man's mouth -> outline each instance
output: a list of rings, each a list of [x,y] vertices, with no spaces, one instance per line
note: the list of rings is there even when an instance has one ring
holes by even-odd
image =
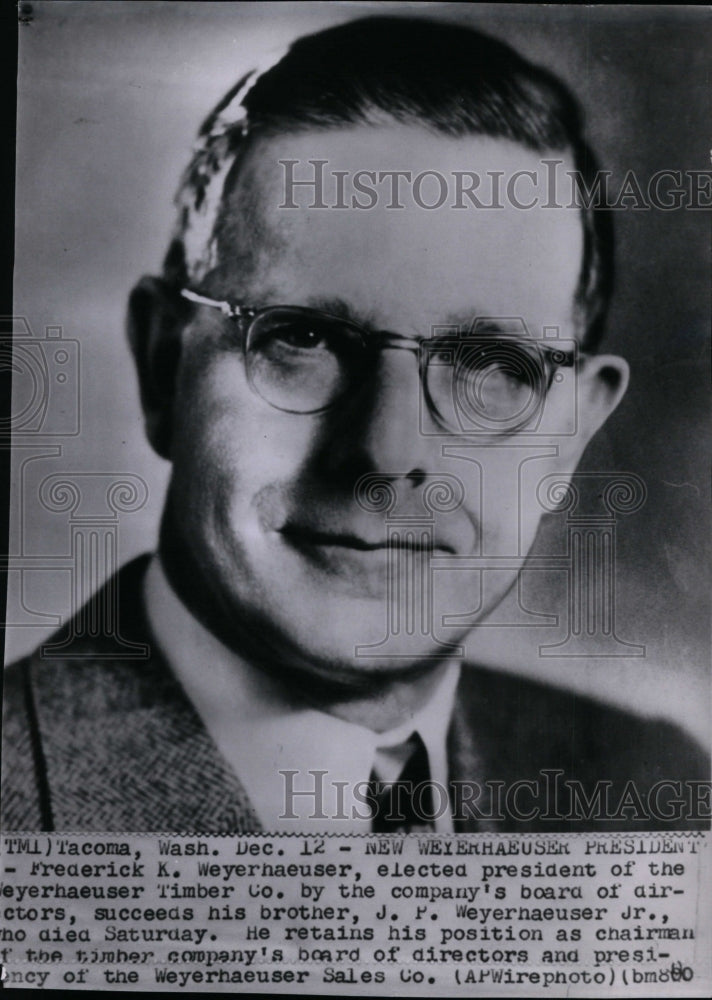
[[[285,542],[310,566],[329,577],[329,586],[341,593],[345,592],[361,598],[384,599],[389,591],[390,581],[405,574],[421,578],[422,572],[414,567],[434,554],[454,551],[449,545],[446,549],[433,541],[429,531],[418,528],[408,528],[394,532],[388,538],[378,537],[374,538],[352,531],[290,524],[279,531]]]
[[[402,549],[425,553],[440,552],[455,553],[451,545],[435,541],[428,532],[414,528],[409,530],[405,528],[393,533],[387,538],[370,539],[348,531],[322,530],[308,526],[286,524],[280,532],[294,547],[337,548],[362,552],[378,552]]]

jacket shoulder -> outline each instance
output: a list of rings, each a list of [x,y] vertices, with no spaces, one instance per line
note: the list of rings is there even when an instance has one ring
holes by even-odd
[[[710,775],[709,755],[701,745],[678,725],[664,718],[647,716],[607,704],[589,696],[523,677],[470,667],[463,670],[463,694],[470,725],[487,727],[493,738],[509,745],[508,757],[520,767],[526,761],[545,767],[560,767],[581,777],[594,780],[634,781],[648,784],[663,780],[706,781]]]
[[[704,800],[710,774],[708,754],[687,732],[667,719],[646,717],[572,691],[513,674],[468,666],[463,671],[454,726],[450,737],[460,777],[486,789],[495,784],[506,791],[519,788],[523,784],[545,798],[545,813],[539,798],[537,808],[522,816],[514,799],[502,816],[486,816],[492,830],[515,832],[690,830],[709,829],[709,803]]]
[[[141,583],[148,561],[147,555],[127,564],[99,590],[81,610],[36,651],[4,669],[2,708],[2,799],[0,805],[0,830],[47,830],[53,827],[51,787],[55,753],[48,746],[43,718],[49,714],[62,720],[62,729],[68,732],[81,726],[108,705],[139,701],[146,685],[151,686],[146,667],[150,660],[147,654],[140,656],[141,649],[149,650],[140,597]],[[139,658],[122,660],[116,653],[117,636],[119,642]],[[98,622],[98,628],[86,629],[87,621]],[[115,619],[107,618],[107,611],[116,613]]]
[[[244,788],[218,750],[153,639],[143,608],[142,583],[146,560],[140,560],[120,570],[62,630],[24,662],[10,668],[5,710],[7,719],[5,775],[8,783],[4,829],[84,831],[170,831],[224,833],[259,829],[259,824]]]

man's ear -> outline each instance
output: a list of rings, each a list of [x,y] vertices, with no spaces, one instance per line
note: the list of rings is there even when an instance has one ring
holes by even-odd
[[[170,459],[175,385],[181,350],[181,332],[186,320],[186,311],[174,291],[158,278],[143,277],[133,290],[129,299],[127,321],[127,334],[136,365],[147,437],[154,450],[163,458]]]
[[[577,424],[576,433],[570,437],[562,447],[562,457],[569,473],[573,473],[587,445],[621,401],[628,387],[630,372],[628,364],[623,358],[613,355],[592,355],[584,358],[578,374],[577,395]]]

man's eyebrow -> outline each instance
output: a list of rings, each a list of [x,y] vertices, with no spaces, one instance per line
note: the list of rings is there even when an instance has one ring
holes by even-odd
[[[488,316],[474,308],[466,312],[448,313],[443,321],[431,323],[429,328],[424,325],[419,338],[426,339],[451,335],[457,332],[464,335],[471,332],[487,336],[499,337],[516,336],[520,338],[529,336],[527,329],[520,317],[496,317]],[[361,312],[344,299],[337,297],[312,296],[307,299],[307,306],[371,330],[377,330],[381,327],[375,320],[373,315]]]
[[[373,317],[361,312],[340,297],[326,297],[317,296],[306,299],[308,307],[330,314],[346,321],[352,322],[369,329],[374,326]]]
[[[520,335],[527,336],[527,328],[522,318],[518,317],[501,317],[488,315],[481,310],[473,309],[468,312],[451,313],[447,315],[442,326],[457,326],[461,332],[479,332],[486,334],[505,336]]]

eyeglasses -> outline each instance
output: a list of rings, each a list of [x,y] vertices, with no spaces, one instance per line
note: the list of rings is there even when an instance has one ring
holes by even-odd
[[[252,390],[272,407],[292,414],[315,414],[330,409],[366,383],[381,350],[406,350],[418,355],[423,394],[433,418],[448,432],[458,434],[477,432],[496,436],[511,434],[531,424],[538,417],[558,368],[573,368],[583,352],[565,350],[501,330],[501,321],[477,320],[468,333],[419,339],[387,331],[372,331],[352,321],[311,308],[279,305],[256,309],[226,301],[213,300],[184,287],[180,295],[194,304],[215,308],[241,326],[246,376]],[[526,333],[522,322],[507,321]]]

